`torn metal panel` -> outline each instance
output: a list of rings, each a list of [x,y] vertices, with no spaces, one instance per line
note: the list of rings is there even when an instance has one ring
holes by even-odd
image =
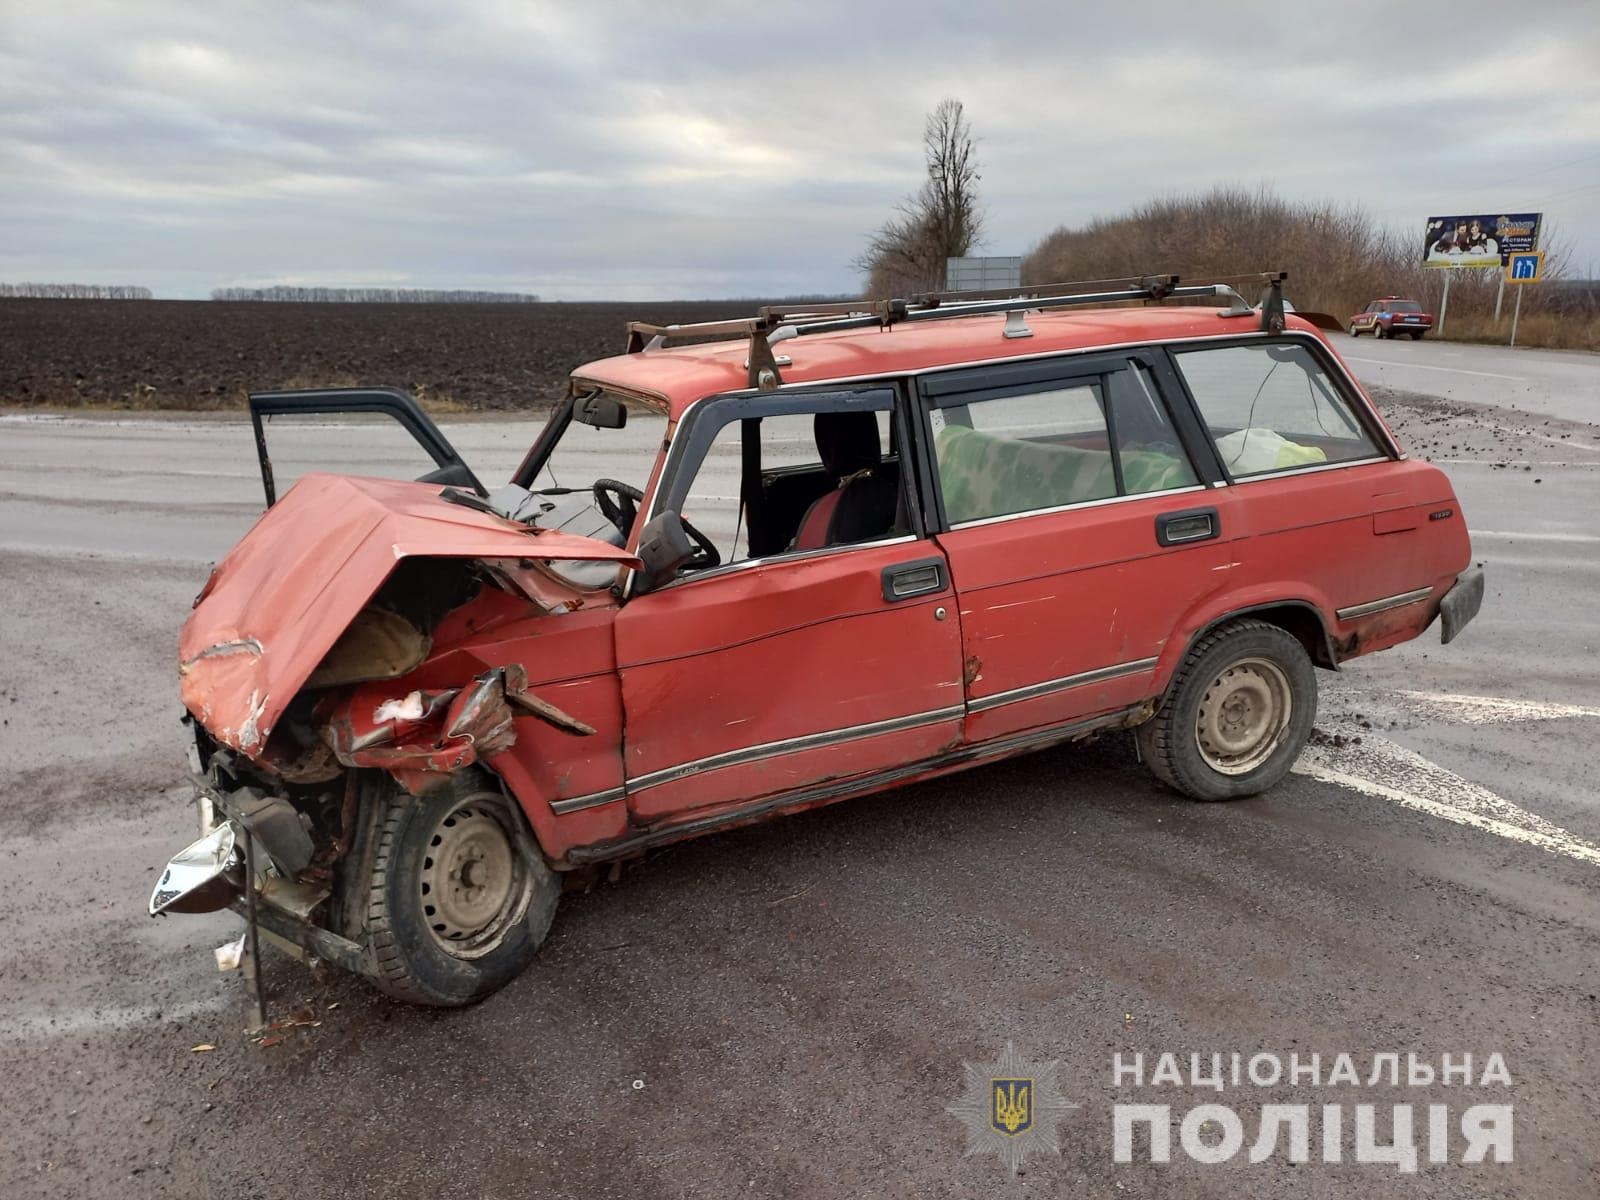
[[[535,695],[529,688],[525,668],[519,664],[511,664],[504,668],[505,689],[508,700],[514,705],[564,731],[579,736],[595,735],[596,729],[570,715],[555,705]]]
[[[412,692],[400,697],[382,696],[381,686],[370,685],[355,692],[328,724],[326,736],[336,758],[346,766],[379,768],[394,773],[411,791],[429,791],[446,775],[507,751],[516,742],[515,710],[530,713],[564,731],[578,735],[592,734],[594,729],[529,691],[525,670],[518,664],[486,671],[461,688]]]

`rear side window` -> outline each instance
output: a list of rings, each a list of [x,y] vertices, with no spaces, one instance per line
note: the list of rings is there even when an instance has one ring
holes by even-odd
[[[1302,345],[1268,343],[1173,352],[1229,475],[1240,478],[1311,466],[1365,460],[1380,456],[1380,451],[1312,354]]]
[[[947,517],[952,524],[1192,485],[1197,479],[1142,368],[1127,367],[1104,374],[1005,390],[1003,394],[959,394],[944,398],[930,414],[937,467]]]

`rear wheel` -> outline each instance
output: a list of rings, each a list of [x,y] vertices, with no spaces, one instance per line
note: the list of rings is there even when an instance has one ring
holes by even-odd
[[[1374,324],[1373,331],[1373,336],[1377,339],[1382,340],[1388,336],[1384,326],[1381,322]]]
[[[369,890],[366,927],[377,970],[376,984],[390,996],[420,1004],[457,1007],[483,998],[514,978],[533,957],[551,925],[561,884],[528,834],[520,816],[490,778],[474,771],[454,776],[451,788],[429,798],[391,792],[381,819]]]
[[[1257,620],[1241,618],[1206,635],[1184,657],[1155,716],[1136,730],[1142,755],[1158,779],[1198,800],[1221,800],[1258,794],[1280,782],[1305,746],[1316,714],[1317,690],[1314,669],[1301,642],[1282,628]]]
[[[1424,331],[1413,331],[1410,335],[1414,341],[1419,341],[1422,339]]]

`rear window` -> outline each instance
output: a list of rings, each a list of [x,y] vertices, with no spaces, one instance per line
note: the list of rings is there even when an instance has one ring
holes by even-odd
[[[1388,308],[1391,312],[1406,313],[1420,313],[1422,310],[1421,305],[1414,301],[1403,300],[1389,302]]]
[[[1104,374],[1007,390],[1002,394],[951,397],[930,413],[937,469],[947,516],[953,524],[1196,485],[1197,479],[1157,398],[1145,367],[1125,365]]]
[[[1309,350],[1299,344],[1267,343],[1174,352],[1175,358],[1230,475],[1237,478],[1313,466],[1378,458],[1381,452]]]

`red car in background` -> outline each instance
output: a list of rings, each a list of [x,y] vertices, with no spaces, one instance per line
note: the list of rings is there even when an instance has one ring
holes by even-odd
[[[1357,337],[1364,333],[1369,333],[1378,338],[1394,337],[1409,334],[1413,340],[1419,340],[1432,328],[1434,319],[1418,301],[1390,296],[1372,302],[1361,312],[1350,318],[1348,329],[1350,336]]]

